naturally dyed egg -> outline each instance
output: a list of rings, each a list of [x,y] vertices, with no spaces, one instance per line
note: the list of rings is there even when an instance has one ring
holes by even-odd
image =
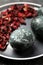
[[[12,32],[12,34],[10,36],[10,40],[9,41],[12,47],[18,49],[19,50],[23,50],[28,48],[33,45],[34,41],[34,38],[32,32],[31,32],[25,28],[23,29],[24,28],[20,28]]]
[[[43,7],[40,7],[38,10],[38,15],[43,15]]]
[[[39,16],[35,18],[34,18],[31,23],[31,26],[33,31],[38,39],[43,40],[43,16]]]

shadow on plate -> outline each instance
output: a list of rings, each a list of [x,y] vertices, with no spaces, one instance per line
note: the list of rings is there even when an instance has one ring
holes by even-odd
[[[43,37],[36,35],[35,34],[36,39],[41,43],[43,43]]]
[[[32,56],[33,53],[34,55],[35,48],[36,47],[32,46],[27,49],[23,51],[24,50],[13,50],[13,52],[14,52],[21,57],[28,57]]]

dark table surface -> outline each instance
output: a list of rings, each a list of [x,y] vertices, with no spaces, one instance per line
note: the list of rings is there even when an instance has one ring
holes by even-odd
[[[21,61],[13,60],[7,59],[0,57],[0,65],[43,65],[43,57],[38,58],[33,60]],[[31,2],[39,4],[42,4],[43,6],[43,0],[0,0],[0,5],[11,2],[17,2],[24,1]]]

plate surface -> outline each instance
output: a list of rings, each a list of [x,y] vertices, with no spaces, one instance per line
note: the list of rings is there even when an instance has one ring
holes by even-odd
[[[36,38],[35,41],[35,43],[33,47],[22,53],[18,52],[20,51],[17,52],[14,50],[13,49],[10,45],[10,43],[8,46],[6,50],[4,51],[0,51],[0,56],[3,57],[10,59],[17,60],[24,60],[37,58],[43,56],[43,43],[39,42]],[[41,6],[42,5],[33,3],[25,2],[16,2],[14,3],[10,3],[0,6],[0,11],[1,11],[8,8],[10,5],[19,4],[25,4],[23,3],[29,4],[35,8],[37,11]],[[32,19],[27,19],[25,20],[27,24],[25,27],[30,30],[32,31],[31,28],[31,24],[30,26]],[[24,27],[24,25],[21,26]]]

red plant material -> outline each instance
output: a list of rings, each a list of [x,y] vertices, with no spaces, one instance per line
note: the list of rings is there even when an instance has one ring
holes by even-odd
[[[19,21],[15,24],[18,28],[20,26],[20,22]]]
[[[2,19],[0,17],[0,25],[2,25]]]
[[[32,13],[31,12],[26,15],[27,18],[32,17]]]
[[[26,24],[25,19],[26,18],[31,18],[37,16],[37,11],[33,9],[30,5],[26,4],[23,5],[13,5],[11,6],[7,9],[1,12],[0,13],[0,49],[2,50],[6,48],[7,44],[6,44],[10,37],[11,32],[17,29],[18,29],[18,26],[19,28],[22,23],[23,25]]]
[[[18,17],[24,17],[25,19],[25,14],[24,13],[18,12]]]
[[[4,11],[0,13],[4,16],[5,16],[9,13],[7,12],[9,11],[5,10]]]

